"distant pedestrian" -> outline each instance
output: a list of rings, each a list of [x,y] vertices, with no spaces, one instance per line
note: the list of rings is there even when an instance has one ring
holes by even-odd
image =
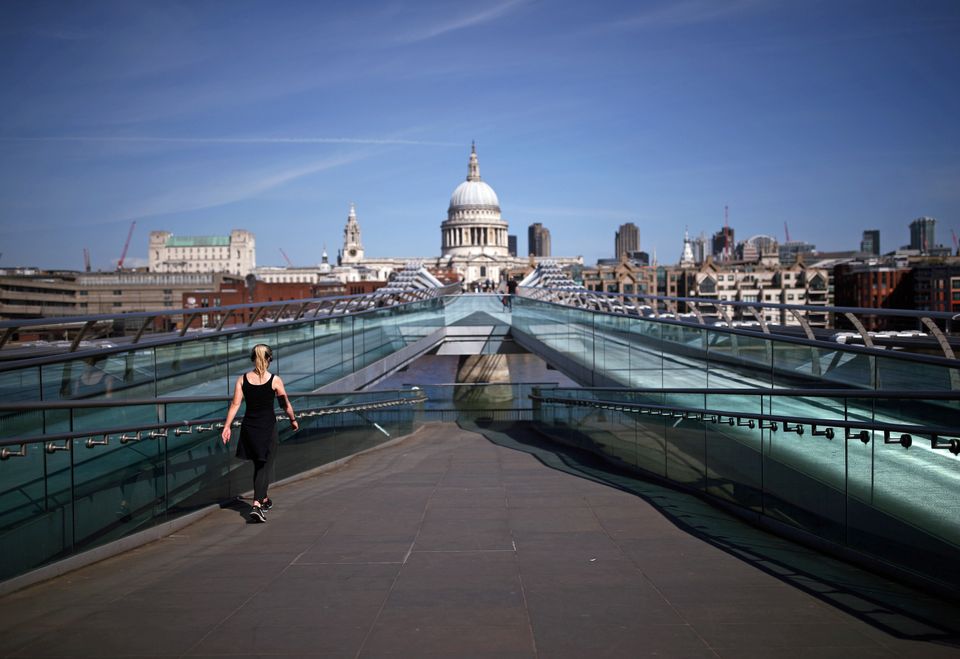
[[[513,299],[516,294],[518,283],[515,279],[512,278],[507,281],[507,306],[512,310],[512,305]]]
[[[254,499],[249,515],[252,522],[266,522],[265,511],[272,507],[272,502],[266,494],[271,479],[279,443],[274,404],[275,396],[290,420],[294,431],[298,430],[298,422],[291,404],[288,399],[281,379],[267,370],[272,360],[272,350],[265,344],[256,344],[249,355],[254,366],[252,370],[238,377],[221,437],[224,444],[229,443],[231,436],[231,425],[239,409],[242,400],[246,400],[246,410],[241,424],[240,435],[235,457],[254,461]]]

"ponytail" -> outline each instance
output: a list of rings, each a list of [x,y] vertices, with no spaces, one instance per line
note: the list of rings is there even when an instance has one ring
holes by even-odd
[[[272,352],[269,346],[261,343],[254,346],[251,352],[251,360],[254,365],[254,370],[259,377],[263,377],[272,359]]]

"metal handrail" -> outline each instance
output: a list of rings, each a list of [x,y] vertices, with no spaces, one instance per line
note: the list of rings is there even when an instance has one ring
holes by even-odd
[[[29,437],[14,439],[0,440],[0,460],[25,456],[25,446],[29,444],[46,443],[48,452],[70,449],[58,446],[52,442],[85,438],[89,438],[86,446],[90,448],[108,443],[115,434],[122,444],[145,439],[156,439],[167,437],[169,429],[174,429],[175,436],[197,432],[207,432],[224,427],[224,422],[208,419],[174,421],[129,425],[107,428],[46,434],[38,437]],[[324,407],[308,408],[294,414],[297,419],[355,412],[360,412],[425,402],[428,398],[423,391],[415,391],[412,396]],[[159,402],[202,402],[195,399],[183,401],[167,399]],[[232,427],[239,427],[242,417],[234,420]],[[16,452],[9,450],[9,446],[20,446],[20,451]],[[146,438],[141,435],[144,431],[152,431]],[[287,417],[277,414],[277,421]]]
[[[746,328],[713,326],[678,318],[658,318],[654,316],[638,316],[602,310],[586,309],[590,312],[620,317],[625,317],[679,327],[703,329],[713,332],[742,336],[754,339],[760,338],[774,340],[778,342],[820,348],[828,347],[833,350],[911,361],[916,361],[939,365],[945,365],[955,368],[960,367],[960,360],[955,357],[942,356],[900,351],[879,351],[873,348],[854,344],[848,344],[784,333],[766,333]],[[571,308],[584,308],[565,304],[560,301],[530,297],[530,299],[539,303]],[[816,307],[820,309],[831,309],[828,307]],[[741,303],[749,306],[755,303]],[[593,294],[593,290],[587,292]]]
[[[25,401],[19,402],[0,402],[0,412],[13,411],[32,411],[49,409],[92,408],[110,408],[142,406],[160,404],[176,404],[228,402],[234,397],[230,396],[201,396],[179,397],[149,398],[138,399],[134,398],[118,398],[87,400]],[[398,395],[404,393],[417,395],[416,390],[402,389],[386,389],[373,392],[350,392],[342,393],[320,392],[299,392],[287,391],[287,398],[341,398],[352,395],[388,394],[392,393]]]
[[[833,428],[844,428],[844,440],[857,439],[865,444],[869,443],[874,432],[882,432],[885,444],[897,443],[906,449],[913,445],[913,435],[929,436],[932,449],[943,449],[960,456],[960,432],[955,428],[901,424],[860,420],[819,419],[778,414],[768,414],[693,407],[590,399],[574,399],[530,393],[531,400],[574,407],[584,407],[700,421],[733,426],[741,426],[778,431],[778,424],[782,424],[783,431],[803,435],[805,426],[810,426],[812,436],[824,436],[831,441],[834,437]],[[893,433],[901,433],[900,438],[892,438]],[[946,439],[946,445],[940,442]]]
[[[523,287],[519,289],[524,297],[530,297],[533,291],[542,291],[567,295],[587,295],[620,300],[625,298],[651,300],[667,302],[679,302],[753,308],[759,307],[783,310],[791,310],[846,313],[861,313],[867,315],[899,316],[919,319],[923,317],[948,320],[959,320],[958,315],[954,312],[943,312],[907,309],[844,307],[817,305],[786,304],[758,301],[754,302],[746,301],[724,300],[713,298],[679,297],[662,296],[640,293],[615,293],[585,289],[570,290],[572,289]]]
[[[832,389],[782,388],[772,389],[750,388],[659,388],[593,387],[555,387],[550,389],[551,393],[591,391],[602,391],[644,394],[687,394],[720,395],[808,397],[838,397],[857,398],[951,400],[960,401],[960,392],[949,392],[941,390],[880,390],[848,388]]]

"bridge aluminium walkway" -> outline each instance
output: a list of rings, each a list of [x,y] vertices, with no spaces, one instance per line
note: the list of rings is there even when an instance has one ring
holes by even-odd
[[[272,490],[277,505],[264,526],[245,523],[246,505],[225,508],[168,538],[0,599],[0,653],[4,656],[471,656],[522,657],[644,656],[691,657],[948,657],[958,652],[956,631],[943,621],[957,621],[957,609],[745,526],[691,496],[595,468],[587,455],[538,441],[528,427],[517,425],[483,429],[428,423],[403,442],[357,457],[339,469]]]

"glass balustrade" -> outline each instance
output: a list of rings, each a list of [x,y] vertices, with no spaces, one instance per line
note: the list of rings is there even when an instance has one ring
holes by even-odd
[[[43,421],[48,429],[43,439],[24,435],[2,444],[3,458],[0,462],[0,552],[5,557],[0,568],[0,581],[49,562],[97,546],[169,520],[184,513],[229,500],[252,488],[252,463],[235,459],[236,439],[225,447],[219,437],[229,398],[170,401],[156,400],[146,404],[114,402],[112,406],[71,406],[39,412],[55,419]],[[301,416],[297,434],[284,422],[278,423],[281,445],[276,464],[277,480],[340,459],[413,431],[422,394],[414,391],[382,391],[369,393],[293,395],[290,401]]]

